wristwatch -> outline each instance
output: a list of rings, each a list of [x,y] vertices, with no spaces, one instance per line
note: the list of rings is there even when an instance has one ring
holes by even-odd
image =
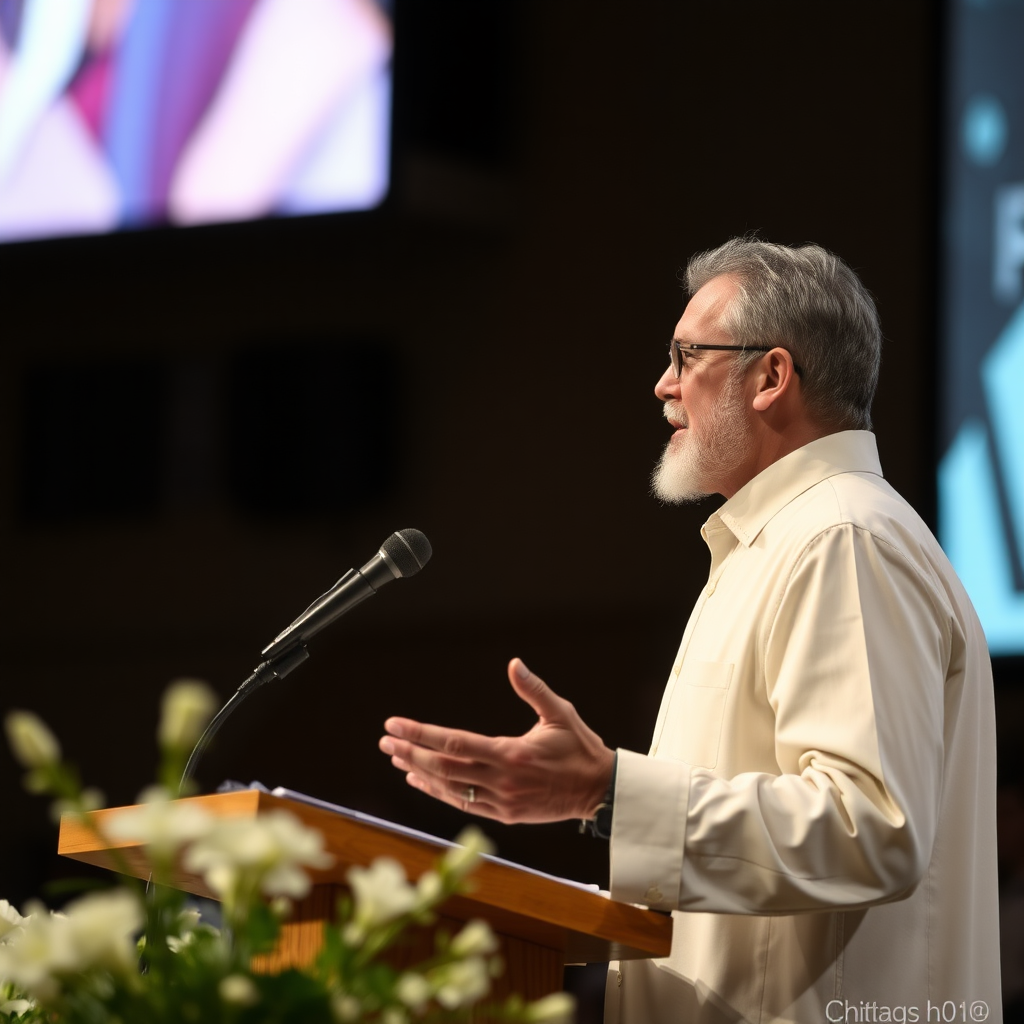
[[[617,765],[617,752],[616,752],[609,784],[602,802],[596,807],[591,818],[580,820],[580,833],[588,832],[595,837],[610,840],[612,827],[614,796]]]

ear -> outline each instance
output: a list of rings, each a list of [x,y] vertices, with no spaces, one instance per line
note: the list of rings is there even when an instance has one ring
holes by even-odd
[[[765,412],[782,399],[794,388],[798,388],[797,377],[791,354],[780,346],[769,351],[758,364],[753,403],[753,408],[760,412]]]

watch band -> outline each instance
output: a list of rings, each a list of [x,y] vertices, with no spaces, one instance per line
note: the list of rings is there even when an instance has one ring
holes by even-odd
[[[580,833],[589,832],[589,834],[597,838],[610,839],[611,835],[614,804],[614,797],[618,758],[616,750],[610,781],[603,800],[595,809],[591,817],[580,821]]]

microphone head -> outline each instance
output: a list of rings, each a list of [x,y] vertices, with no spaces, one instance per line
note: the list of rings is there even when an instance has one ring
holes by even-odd
[[[431,544],[423,533],[415,529],[404,529],[393,534],[384,541],[380,550],[391,562],[403,578],[411,576],[420,571],[430,559],[432,552]]]

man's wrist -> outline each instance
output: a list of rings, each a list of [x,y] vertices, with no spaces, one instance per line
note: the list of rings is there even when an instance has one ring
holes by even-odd
[[[608,785],[602,800],[594,809],[590,816],[580,822],[580,833],[587,832],[598,838],[610,839],[611,835],[614,801],[614,796],[618,756],[616,751],[613,757],[611,774]]]

